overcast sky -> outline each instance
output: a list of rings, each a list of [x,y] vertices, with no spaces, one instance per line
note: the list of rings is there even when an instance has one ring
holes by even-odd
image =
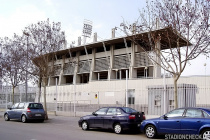
[[[98,36],[98,40],[111,38],[111,29],[115,27],[119,27],[121,22],[124,20],[129,23],[133,23],[137,19],[139,15],[139,10],[146,6],[146,0],[0,0],[0,37],[4,37],[6,36],[11,37],[14,33],[21,34],[23,29],[27,26],[33,23],[37,23],[39,21],[46,21],[48,17],[51,22],[61,22],[62,30],[65,31],[68,42],[68,45],[73,41],[77,42],[77,38],[82,35],[82,31],[84,19],[87,19],[93,22],[93,33],[97,32]],[[183,76],[194,75],[210,75],[210,59],[206,59],[203,55],[197,59],[192,61],[191,64],[187,67],[183,73]],[[116,31],[117,36],[121,36],[124,34],[118,31]],[[92,37],[86,41],[92,42]],[[204,66],[205,62],[208,65]]]

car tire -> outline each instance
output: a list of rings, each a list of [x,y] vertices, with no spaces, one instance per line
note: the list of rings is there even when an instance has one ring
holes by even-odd
[[[202,131],[201,135],[203,140],[209,139],[210,135],[210,129],[206,129]]]
[[[5,114],[4,117],[5,121],[9,121],[10,119],[8,114]]]
[[[27,119],[25,115],[22,115],[21,120],[24,124],[25,123],[27,122]]]
[[[85,121],[83,121],[81,126],[84,131],[85,129],[85,131],[89,129],[89,126],[87,122]]]
[[[118,123],[114,125],[114,131],[117,135],[118,134],[122,133],[122,126]]]
[[[146,125],[145,132],[146,136],[149,138],[155,138],[157,134],[156,133],[156,129],[154,125],[148,125],[147,127]]]

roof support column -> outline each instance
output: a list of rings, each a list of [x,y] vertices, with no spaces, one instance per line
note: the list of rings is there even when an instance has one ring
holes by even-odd
[[[133,42],[131,42],[131,57],[130,62],[131,60],[129,70],[129,77],[130,79],[135,78],[137,78],[137,71],[138,70],[134,69],[135,63],[135,43]]]
[[[161,76],[161,68],[160,64],[161,66],[160,53],[161,48],[160,43],[160,39],[159,38],[155,39],[157,40],[155,44],[155,51],[156,51],[155,55],[155,59],[156,63],[154,65],[154,71],[153,72],[154,78],[160,78]]]
[[[95,79],[97,78],[93,76],[95,76],[93,73],[93,72],[95,68],[95,55],[96,49],[94,49],[96,48],[92,49],[92,55],[91,62],[92,60],[90,67],[89,81],[93,81],[91,80]]]

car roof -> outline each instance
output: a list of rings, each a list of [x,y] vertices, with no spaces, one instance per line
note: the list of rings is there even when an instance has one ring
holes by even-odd
[[[179,109],[200,109],[205,111],[209,113],[207,114],[210,114],[210,108],[200,107],[184,107],[180,108],[176,108]]]
[[[183,107],[181,108],[176,108],[179,109],[201,109],[210,110],[210,108],[198,107]]]
[[[108,107],[100,107],[103,108],[132,108],[130,107],[118,107],[114,106],[110,106]]]

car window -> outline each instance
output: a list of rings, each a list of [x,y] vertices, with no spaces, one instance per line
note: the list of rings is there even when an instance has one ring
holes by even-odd
[[[15,109],[18,107],[19,103],[17,103],[13,105],[12,108]]]
[[[131,108],[126,107],[122,107],[122,108],[126,113],[130,113],[137,112],[137,111]]]
[[[116,112],[117,116],[118,115],[122,114],[121,110],[119,109],[117,109]]]
[[[202,111],[198,109],[187,109],[185,116],[185,117],[196,118],[202,118],[203,116]]]
[[[105,115],[107,111],[107,108],[102,108],[98,110],[95,112],[95,113],[99,115]]]
[[[42,104],[38,103],[30,103],[28,107],[31,109],[43,109],[43,108]]]
[[[116,108],[109,108],[107,112],[107,115],[116,115]]]
[[[175,110],[174,110],[166,114],[165,116],[170,117],[178,117],[182,116],[185,110],[186,109],[177,109]]]
[[[209,118],[209,115],[207,113],[203,111],[203,114],[205,118]]]
[[[23,109],[24,107],[24,103],[19,103],[18,108],[19,109]]]

